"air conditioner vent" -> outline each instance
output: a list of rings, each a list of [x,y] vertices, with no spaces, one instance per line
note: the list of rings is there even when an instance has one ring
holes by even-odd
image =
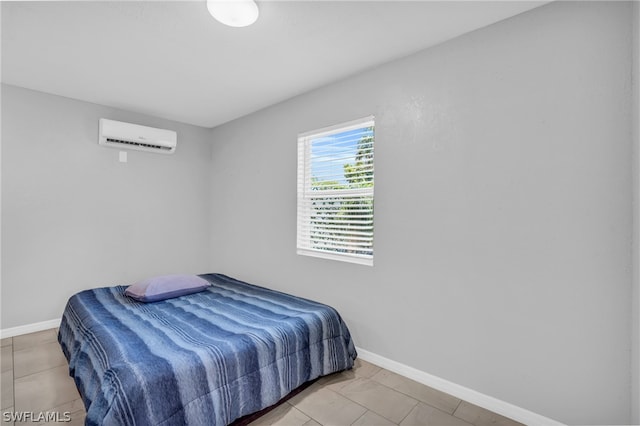
[[[129,145],[139,147],[171,151],[172,148],[168,146],[163,146],[144,143],[126,140],[115,139],[111,138],[107,138],[106,141],[109,143]]]

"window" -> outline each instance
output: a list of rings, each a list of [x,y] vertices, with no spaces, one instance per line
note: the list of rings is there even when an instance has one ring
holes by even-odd
[[[297,253],[301,254],[369,265],[373,265],[374,207],[374,117],[362,119],[298,135],[298,194]]]

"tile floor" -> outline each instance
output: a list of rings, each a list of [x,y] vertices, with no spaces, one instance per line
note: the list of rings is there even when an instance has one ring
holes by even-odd
[[[294,397],[252,423],[256,426],[267,425],[305,426],[322,425],[352,425],[363,426],[408,425],[467,426],[471,425],[514,426],[520,424],[511,420],[408,379],[367,362],[357,359],[354,369],[324,377]],[[70,412],[71,421],[63,424],[83,425],[85,417],[84,407],[73,381],[68,375],[68,365],[57,341],[57,330],[53,329],[16,337],[2,339],[1,366],[1,412]],[[2,425],[12,424],[6,422],[3,414]]]

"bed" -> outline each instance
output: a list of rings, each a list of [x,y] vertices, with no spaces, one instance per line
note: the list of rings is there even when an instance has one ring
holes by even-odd
[[[86,424],[127,425],[226,425],[241,417],[271,406],[300,386],[321,376],[351,368],[356,357],[356,351],[348,329],[338,313],[329,306],[243,282],[221,274],[199,275],[211,284],[205,291],[152,303],[141,303],[125,295],[125,286],[105,287],[82,291],[69,299],[62,318],[58,338],[87,411]]]

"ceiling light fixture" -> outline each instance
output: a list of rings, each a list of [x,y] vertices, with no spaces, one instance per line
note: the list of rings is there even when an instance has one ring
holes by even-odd
[[[253,24],[258,18],[259,12],[257,4],[252,0],[207,0],[207,7],[210,14],[218,21],[226,25],[234,27],[244,27]]]

